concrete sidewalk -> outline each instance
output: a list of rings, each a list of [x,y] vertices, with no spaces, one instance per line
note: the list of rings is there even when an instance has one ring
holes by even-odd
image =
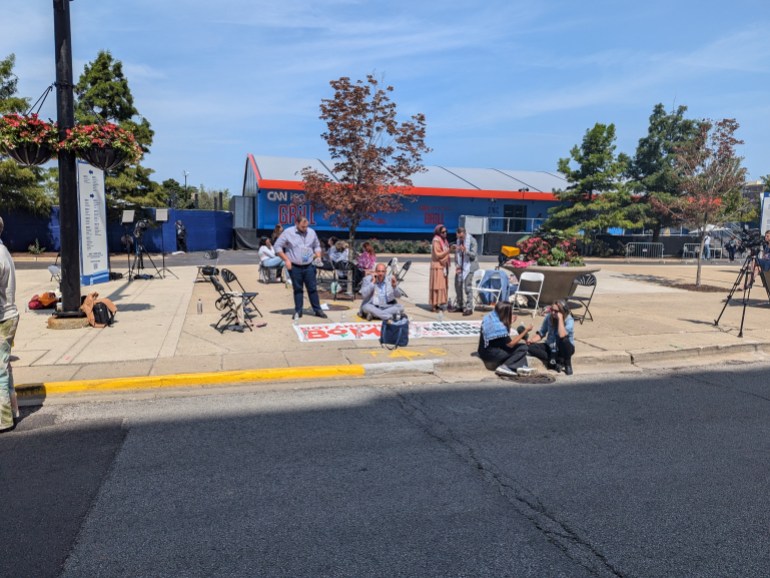
[[[214,306],[216,294],[211,283],[195,283],[197,263],[204,264],[203,254],[167,256],[166,265],[174,275],[149,280],[115,281],[92,287],[118,304],[116,322],[111,328],[56,330],[46,328],[50,311],[24,311],[32,295],[56,287],[46,268],[50,262],[17,255],[17,301],[22,313],[13,353],[14,376],[20,395],[29,398],[87,391],[137,389],[261,381],[335,379],[383,373],[426,373],[468,371],[484,377],[491,376],[475,356],[477,338],[413,339],[408,347],[388,352],[375,341],[300,343],[291,321],[292,292],[281,284],[258,284],[256,251],[227,251],[220,254],[219,266],[231,267],[248,289],[260,291],[257,300],[268,326],[241,333],[226,330],[222,335],[213,327],[220,317]],[[573,363],[576,374],[662,365],[708,364],[736,357],[746,360],[763,360],[770,351],[770,307],[763,287],[758,282],[747,310],[742,338],[737,337],[743,307],[740,299],[734,299],[724,312],[718,328],[713,325],[738,274],[740,263],[705,264],[702,283],[725,288],[719,293],[693,292],[664,286],[672,282],[695,282],[694,264],[631,263],[607,260],[591,262],[602,267],[591,309],[595,320],[576,325],[576,353]],[[412,321],[437,320],[427,307],[429,263],[416,260],[402,285],[410,297],[402,300]],[[328,313],[330,322],[357,321],[358,302],[337,301]],[[471,319],[456,313],[445,314],[444,320],[480,319],[485,312],[477,311]],[[301,323],[313,324],[322,320],[306,314]],[[120,258],[114,259],[115,271],[123,272]],[[202,315],[196,312],[199,298],[203,307]],[[536,329],[543,318],[534,318]],[[481,266],[492,269],[494,261]]]

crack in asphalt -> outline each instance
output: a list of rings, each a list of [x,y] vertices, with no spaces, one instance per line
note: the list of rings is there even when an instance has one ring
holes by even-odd
[[[528,520],[553,544],[563,551],[567,557],[579,564],[595,576],[605,576],[620,577],[624,576],[606,557],[565,522],[557,518],[537,496],[518,481],[503,472],[493,463],[479,455],[476,449],[456,435],[450,427],[440,420],[431,416],[422,396],[414,393],[395,392],[400,406],[409,419],[429,436],[445,446],[463,461],[478,471],[485,482],[495,487],[514,509]]]

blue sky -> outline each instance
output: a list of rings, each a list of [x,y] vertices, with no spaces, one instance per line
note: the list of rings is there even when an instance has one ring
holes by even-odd
[[[371,72],[396,88],[392,96],[403,116],[422,111],[427,116],[429,153],[424,162],[433,165],[555,171],[557,164],[596,122],[616,123],[618,152],[633,154],[639,137],[645,136],[652,107],[660,101],[668,108],[686,104],[689,118],[736,118],[740,123],[741,153],[751,180],[770,173],[770,8],[763,1],[626,1],[421,0],[235,0],[168,2],[156,0],[75,0],[70,3],[75,79],[102,48],[122,62],[138,109],[156,131],[153,148],[142,164],[155,170],[154,180],[183,179],[183,171],[189,171],[188,184],[241,193],[246,154],[328,158],[327,146],[320,136],[326,126],[318,119],[320,99],[331,97],[329,81],[345,75],[358,80]],[[20,95],[36,99],[55,78],[52,0],[4,0],[0,12],[0,58],[15,52]],[[41,114],[55,118],[55,99],[50,97]]]

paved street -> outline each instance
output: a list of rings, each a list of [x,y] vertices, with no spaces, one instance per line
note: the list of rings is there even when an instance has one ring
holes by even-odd
[[[0,436],[0,482],[8,509],[0,533],[0,576],[592,576],[744,576],[765,574],[770,562],[767,547],[770,501],[763,487],[770,471],[770,385],[767,365],[731,365],[704,372],[687,371],[585,376],[545,386],[519,385],[492,378],[481,382],[456,384],[374,384],[283,390],[256,389],[152,399],[52,404],[31,410],[13,436]]]

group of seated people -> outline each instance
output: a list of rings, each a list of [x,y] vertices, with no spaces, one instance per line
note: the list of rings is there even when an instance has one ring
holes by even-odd
[[[506,301],[499,301],[491,312],[484,316],[482,321],[478,347],[478,355],[490,368],[494,365],[496,374],[503,376],[517,375],[517,370],[527,366],[527,354],[539,359],[550,369],[570,375],[573,373],[571,359],[575,352],[574,341],[574,320],[565,300],[558,300],[551,305],[539,329],[534,335],[530,335],[534,325],[523,326],[513,329],[513,324],[517,318],[513,313],[513,305]]]

